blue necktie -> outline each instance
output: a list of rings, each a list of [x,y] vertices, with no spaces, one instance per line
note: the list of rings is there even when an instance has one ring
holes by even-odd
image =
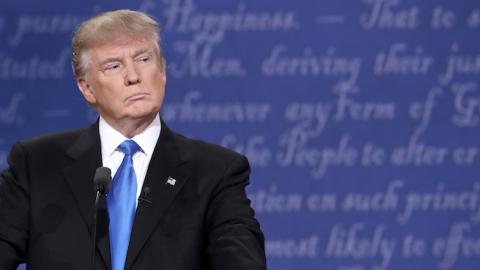
[[[134,170],[132,156],[141,148],[132,140],[126,140],[121,143],[117,149],[125,154],[124,158],[113,179],[112,188],[107,197],[107,201],[109,217],[110,246],[112,263],[112,270],[123,270],[125,263],[129,242],[136,206],[136,197],[137,185],[135,172]]]

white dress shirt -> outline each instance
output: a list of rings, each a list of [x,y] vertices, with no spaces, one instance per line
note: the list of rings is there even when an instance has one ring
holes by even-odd
[[[145,130],[132,138],[140,147],[141,151],[136,152],[133,156],[133,164],[137,180],[137,200],[140,195],[150,161],[161,130],[161,123],[158,113],[155,118]],[[100,116],[99,125],[99,130],[101,145],[102,160],[103,166],[110,168],[113,177],[121,164],[125,154],[116,148],[124,141],[129,139],[113,128]]]

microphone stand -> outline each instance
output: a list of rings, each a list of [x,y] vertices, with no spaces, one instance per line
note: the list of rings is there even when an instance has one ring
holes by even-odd
[[[94,207],[94,212],[92,225],[91,236],[91,253],[92,251],[91,258],[91,265],[90,269],[93,270],[95,269],[95,262],[96,246],[97,218],[98,207],[99,199],[102,193],[101,189],[97,189]]]
[[[96,191],[96,196],[94,206],[94,210],[91,228],[91,261],[90,270],[94,270],[95,266],[96,243],[97,225],[97,216],[99,200],[102,195],[106,195],[109,191],[112,180],[111,175],[111,170],[106,167],[99,167],[95,172],[94,180],[94,184]]]

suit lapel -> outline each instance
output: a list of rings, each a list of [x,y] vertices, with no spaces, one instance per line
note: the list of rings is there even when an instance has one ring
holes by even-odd
[[[93,180],[95,170],[102,165],[100,139],[98,129],[98,121],[83,132],[74,144],[67,150],[67,155],[72,158],[71,164],[63,169],[65,178],[71,190],[80,210],[81,215],[85,223],[86,228],[90,234],[92,224],[95,195]],[[99,208],[97,230],[97,247],[108,269],[110,268],[109,240],[108,239],[108,218],[105,217],[105,203],[101,200]]]
[[[181,167],[183,163],[175,144],[175,139],[173,134],[162,121],[162,128],[161,133],[150,162],[144,183],[144,187],[150,187],[149,202],[139,202],[137,209],[129,246],[125,269],[130,269],[136,258],[147,240],[153,231],[157,226],[166,209],[187,180],[187,177]],[[167,183],[168,177],[172,177],[176,181]]]

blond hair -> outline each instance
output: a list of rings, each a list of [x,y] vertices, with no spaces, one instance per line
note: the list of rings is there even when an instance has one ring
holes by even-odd
[[[72,41],[72,66],[75,77],[81,77],[85,74],[88,63],[88,49],[100,45],[115,42],[120,42],[133,39],[151,39],[155,44],[156,53],[163,65],[163,58],[161,48],[161,42],[159,34],[160,28],[157,22],[151,17],[141,12],[129,10],[116,10],[102,13],[82,23],[75,32]]]

